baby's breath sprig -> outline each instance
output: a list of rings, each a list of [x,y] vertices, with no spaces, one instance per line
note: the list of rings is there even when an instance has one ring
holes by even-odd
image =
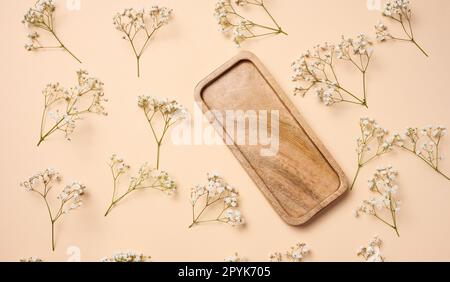
[[[207,175],[208,181],[207,185],[198,185],[191,189],[192,219],[192,224],[188,227],[190,228],[201,223],[216,222],[226,223],[232,226],[244,225],[244,220],[238,208],[237,210],[239,194],[235,188],[231,186],[221,177],[217,174],[213,173]],[[217,215],[211,218],[203,219],[205,212],[215,208],[219,208]],[[200,212],[196,212],[196,205],[201,205],[203,206]]]
[[[445,127],[441,126],[429,126],[422,129],[414,128],[411,127],[406,129],[405,136],[402,143],[399,144],[399,147],[413,154],[423,161],[438,173],[444,177],[448,180],[450,180],[450,177],[442,172],[440,169],[440,161],[442,160],[442,156],[440,154],[440,146],[442,142],[442,138],[445,136],[447,131]]]
[[[389,134],[388,130],[380,127],[375,120],[366,117],[360,119],[361,137],[357,139],[357,160],[358,166],[350,190],[353,189],[360,172],[362,168],[370,162],[392,151],[396,148],[400,148],[415,155],[429,166],[435,171],[446,179],[450,181],[450,177],[440,170],[440,162],[443,158],[440,154],[440,146],[442,142],[442,138],[446,135],[446,128],[442,126],[429,126],[420,130],[417,128],[407,128],[404,138],[399,133]]]
[[[400,202],[396,199],[398,192],[398,187],[396,184],[396,180],[398,172],[390,166],[388,167],[378,169],[371,179],[369,179],[368,184],[370,191],[375,192],[378,196],[370,200],[365,200],[362,205],[357,208],[355,215],[358,217],[362,214],[371,215],[393,229],[400,238],[397,221],[397,215],[400,209]],[[391,220],[384,219],[379,213],[383,210],[387,210]]]
[[[304,243],[298,243],[285,253],[283,257],[283,254],[279,252],[272,253],[269,257],[269,261],[274,262],[283,262],[284,258],[288,261],[293,262],[300,262],[311,252],[307,245]]]
[[[365,262],[384,262],[385,260],[381,253],[382,240],[377,236],[376,236],[369,242],[369,246],[361,246],[357,253],[357,256],[363,258]]]
[[[109,164],[113,179],[113,191],[111,203],[106,211],[105,216],[107,216],[114,207],[122,200],[132,192],[146,190],[157,190],[165,193],[171,195],[176,191],[177,185],[166,171],[160,171],[152,169],[146,164],[142,165],[138,172],[137,176],[131,178],[126,191],[121,195],[117,195],[118,185],[119,179],[130,169],[129,165],[125,163],[123,159],[114,154],[111,158]]]
[[[64,188],[57,198],[61,201],[56,212],[51,209],[48,198],[49,192],[51,191],[55,184],[59,183],[61,178],[59,173],[51,169],[46,169],[45,171],[35,174],[20,184],[27,191],[36,193],[42,198],[46,205],[51,223],[52,250],[55,250],[55,235],[54,229],[55,225],[62,216],[81,206],[82,202],[81,198],[86,187],[78,182],[74,182],[64,187]]]
[[[76,122],[88,114],[96,114],[107,115],[103,103],[108,101],[104,97],[103,83],[96,78],[89,76],[88,72],[81,70],[77,72],[78,81],[78,85],[65,90],[59,83],[53,84],[48,84],[43,91],[44,99],[44,108],[41,120],[40,135],[38,146],[50,135],[58,131],[62,131],[66,139],[70,141],[70,136],[73,132],[76,126]],[[46,120],[48,116],[53,122],[47,130],[46,128]]]
[[[60,39],[56,34],[54,24],[54,13],[57,9],[53,0],[38,0],[33,7],[31,7],[25,15],[22,21],[28,28],[32,28],[45,31],[51,34],[54,38],[57,41],[58,45],[52,46],[46,46],[41,43],[39,39],[41,35],[35,31],[29,33],[28,38],[30,39],[30,43],[25,45],[25,49],[28,51],[36,51],[46,49],[61,49],[67,52],[75,59],[80,63],[82,62],[65,46]]]
[[[413,31],[411,22],[412,18],[412,11],[410,7],[410,0],[396,0],[392,1],[388,1],[385,5],[382,15],[400,24],[407,38],[392,35],[389,31],[387,26],[383,23],[381,21],[375,26],[377,39],[381,42],[389,40],[394,40],[410,42],[417,46],[422,53],[427,57],[429,57],[428,53],[417,42]]]
[[[154,138],[157,146],[156,168],[159,169],[160,165],[160,152],[163,141],[170,127],[177,123],[177,122],[186,118],[187,117],[187,113],[186,109],[182,106],[175,100],[161,99],[155,98],[148,96],[139,96],[138,101],[138,106],[142,109],[149,124]],[[154,124],[155,120],[158,116],[162,118],[164,125],[162,129],[162,132],[158,133],[157,128]]]
[[[134,252],[129,251],[127,252],[120,252],[115,254],[111,257],[103,258],[101,262],[117,262],[121,263],[140,262],[147,262],[152,258],[149,256],[147,256],[143,254],[138,254]]]
[[[146,9],[138,10],[131,8],[124,9],[124,11],[113,16],[113,23],[116,29],[124,34],[122,38],[130,43],[134,55],[135,55],[137,62],[137,76],[140,77],[140,61],[143,54],[152,37],[154,36],[159,29],[168,23],[171,17],[172,10],[168,8],[164,7],[153,6],[149,11],[144,10]]]
[[[294,95],[301,95],[304,97],[309,91],[314,91],[322,103],[326,106],[332,106],[339,103],[349,103],[368,107],[367,100],[366,77],[373,53],[372,44],[365,34],[359,34],[356,39],[348,39],[343,36],[340,43],[336,46],[328,43],[314,47],[313,51],[307,50],[299,59],[292,63],[293,74],[292,81],[298,84],[294,90]],[[363,97],[354,94],[343,86],[338,77],[336,69],[337,60],[349,63],[362,74],[362,86]]]
[[[243,262],[247,259],[240,257],[238,253],[237,252],[235,253],[231,256],[225,258],[224,261],[224,262],[228,263]]]
[[[231,34],[233,42],[239,47],[242,42],[246,40],[265,36],[282,34],[287,35],[266,7],[264,0],[219,0],[216,2],[214,15],[219,25],[222,32],[227,35]],[[263,25],[250,20],[243,16],[239,10],[248,6],[253,6],[261,8],[273,22],[274,26]]]
[[[20,262],[31,263],[43,262],[43,260],[37,257],[31,257],[27,258],[24,258],[20,259]]]
[[[375,120],[365,117],[360,119],[360,124],[361,136],[357,140],[357,162],[358,166],[350,189],[352,190],[355,184],[360,172],[362,168],[373,160],[378,158],[383,155],[392,151],[395,146],[401,144],[402,140],[399,134],[390,135],[387,129],[380,127]]]

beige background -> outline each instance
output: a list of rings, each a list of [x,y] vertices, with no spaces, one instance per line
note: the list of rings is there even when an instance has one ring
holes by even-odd
[[[81,0],[81,11],[68,11],[63,0],[59,0],[57,26],[61,38],[85,63],[81,66],[64,52],[27,53],[23,48],[27,33],[20,20],[33,1],[0,1],[0,25],[2,40],[0,51],[1,100],[0,107],[1,156],[0,169],[0,261],[17,260],[22,257],[36,256],[53,261],[66,261],[68,246],[79,246],[82,261],[95,261],[121,250],[132,250],[151,255],[155,261],[219,261],[236,251],[251,261],[266,261],[270,252],[284,251],[299,241],[305,242],[313,249],[310,261],[336,261],[359,260],[355,255],[357,248],[379,233],[385,243],[382,251],[389,261],[442,261],[450,259],[450,204],[450,183],[415,158],[402,152],[393,154],[373,163],[362,172],[356,189],[304,227],[289,227],[278,217],[227,148],[218,146],[172,146],[169,141],[163,148],[162,165],[178,180],[179,192],[173,199],[153,192],[132,195],[113,211],[108,218],[102,217],[113,190],[107,164],[109,156],[116,151],[136,168],[145,161],[154,162],[154,144],[148,127],[136,103],[137,95],[144,94],[176,98],[192,111],[195,84],[239,51],[219,33],[213,15],[214,1],[202,0],[191,1]],[[446,0],[420,1],[413,2],[415,34],[432,56],[428,60],[411,44],[389,43],[377,47],[368,82],[370,110],[346,105],[330,109],[320,106],[313,94],[305,99],[291,96],[294,102],[350,178],[355,170],[355,140],[358,135],[358,118],[366,115],[377,119],[381,125],[393,130],[402,130],[407,126],[443,125],[450,126],[448,81],[449,77],[450,41],[448,34],[450,2]],[[289,95],[292,89],[290,64],[301,52],[323,41],[337,42],[341,34],[352,36],[360,32],[372,34],[374,25],[380,17],[379,12],[367,10],[366,0],[330,0],[300,1],[281,0],[267,2],[270,9],[289,35],[244,43],[243,48],[258,55]],[[106,94],[110,99],[107,118],[93,116],[81,122],[70,144],[60,136],[54,136],[40,147],[36,147],[43,100],[41,91],[47,83],[58,81],[67,86],[74,83],[76,70],[82,66],[105,82]],[[191,186],[204,182],[207,171],[217,171],[240,190],[242,197],[242,210],[248,223],[244,229],[234,229],[224,225],[205,225],[189,230],[191,211],[188,199]],[[50,252],[50,228],[44,204],[35,195],[24,192],[19,186],[20,181],[47,167],[58,168],[67,183],[75,178],[87,184],[89,190],[84,207],[64,218],[58,226],[56,252]],[[129,48],[112,25],[112,15],[126,7],[148,7],[153,4],[165,5],[174,9],[174,20],[156,36],[143,58],[141,80],[136,77],[134,59]],[[402,210],[399,216],[399,226],[402,237],[398,239],[392,230],[371,218],[354,219],[353,211],[362,200],[371,196],[364,183],[376,166],[392,164],[400,171]],[[349,76],[348,83],[354,88],[359,86],[359,76]],[[450,173],[450,161],[443,161],[442,169]],[[442,152],[450,152],[450,142],[443,142]]]

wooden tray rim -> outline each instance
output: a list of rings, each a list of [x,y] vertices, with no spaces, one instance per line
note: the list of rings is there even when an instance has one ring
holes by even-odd
[[[337,175],[340,182],[339,188],[315,207],[300,217],[294,217],[289,215],[274,196],[265,183],[236,144],[228,145],[233,154],[238,160],[272,206],[282,219],[287,223],[295,226],[305,224],[315,215],[342,195],[348,190],[348,184],[347,179],[343,171],[333,157],[306,122],[298,110],[272,76],[256,55],[248,51],[240,51],[237,55],[211,73],[196,86],[195,91],[195,100],[201,108],[204,114],[210,110],[207,104],[204,102],[202,94],[204,89],[210,85],[242,61],[247,61],[251,62],[274,91],[290,113],[326,160]],[[208,118],[210,122],[214,122],[215,118],[211,116]]]

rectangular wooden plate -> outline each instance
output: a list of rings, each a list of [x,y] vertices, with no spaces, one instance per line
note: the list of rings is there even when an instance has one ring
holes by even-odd
[[[235,156],[282,219],[290,225],[300,225],[305,223],[321,210],[347,191],[348,186],[346,178],[342,170],[327,150],[306,123],[298,111],[256,56],[249,52],[243,51],[200,82],[195,91],[196,99],[205,113],[212,110],[224,113],[230,110],[252,111],[269,110],[279,110],[279,150],[277,155],[267,157],[261,156],[261,145],[238,145],[234,143],[229,146]],[[225,132],[224,140],[228,137],[227,126],[210,114],[210,122],[219,123]],[[235,136],[228,136],[234,140]]]

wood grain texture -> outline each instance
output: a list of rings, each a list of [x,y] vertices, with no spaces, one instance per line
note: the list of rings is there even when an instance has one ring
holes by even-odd
[[[279,135],[280,141],[278,155],[266,157],[261,155],[261,149],[268,146],[256,145],[239,145],[235,142],[229,145],[230,149],[282,219],[290,225],[300,225],[306,223],[317,213],[347,191],[348,186],[346,178],[342,170],[305,122],[302,117],[256,56],[249,52],[243,51],[199,83],[195,91],[196,99],[205,113],[211,110],[217,111],[224,116],[227,110],[255,111],[265,110],[270,111],[279,110]],[[221,130],[225,132],[224,136],[235,140],[237,132],[231,132],[224,121],[219,120],[213,115],[209,115],[210,122],[220,124]],[[250,131],[247,127],[244,137],[249,138]]]

